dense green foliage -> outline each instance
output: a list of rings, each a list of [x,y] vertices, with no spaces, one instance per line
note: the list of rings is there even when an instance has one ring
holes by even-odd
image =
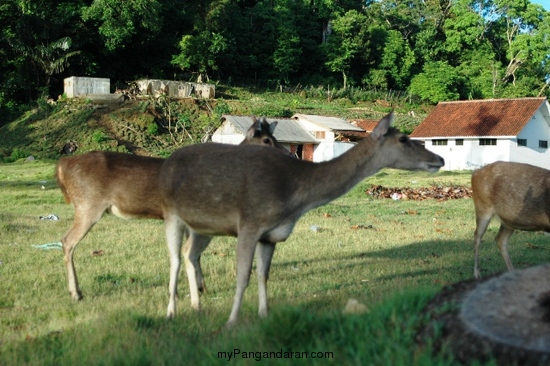
[[[227,83],[252,84],[266,88],[284,85],[316,85],[409,91],[432,103],[445,99],[485,98],[548,95],[550,15],[539,5],[531,4],[529,0],[419,0],[399,1],[269,0],[206,0],[202,1],[162,0],[119,1],[115,0],[4,0],[0,5],[0,112],[0,123],[10,120],[24,107],[41,97],[56,97],[62,93],[63,78],[70,76],[110,77],[112,85],[142,77],[186,80],[199,76]]]

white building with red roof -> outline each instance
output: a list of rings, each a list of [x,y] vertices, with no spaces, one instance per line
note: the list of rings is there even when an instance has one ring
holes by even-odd
[[[411,138],[424,141],[426,148],[442,156],[445,160],[444,170],[471,170],[499,160],[526,163],[550,169],[550,105],[545,97],[531,98],[500,99],[440,102],[422,123],[411,133]]]

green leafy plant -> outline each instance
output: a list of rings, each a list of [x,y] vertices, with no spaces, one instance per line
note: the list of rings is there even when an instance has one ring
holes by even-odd
[[[31,155],[29,152],[23,149],[19,148],[14,148],[11,153],[8,159],[5,160],[8,162],[12,162],[17,161],[17,160],[26,158]]]
[[[108,140],[109,139],[108,137],[103,131],[99,130],[95,130],[92,135],[92,141],[96,143],[100,143]]]
[[[147,131],[152,135],[158,135],[159,131],[159,128],[157,124],[155,123],[151,123],[147,125]]]

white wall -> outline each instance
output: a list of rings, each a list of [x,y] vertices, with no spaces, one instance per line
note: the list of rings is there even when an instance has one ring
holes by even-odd
[[[335,158],[343,154],[352,148],[356,145],[356,143],[350,142],[336,142],[334,145],[334,150],[333,158]]]
[[[236,129],[230,122],[224,121],[221,127],[216,130],[213,134],[211,139],[214,142],[232,144],[238,145],[244,140],[245,136]]]
[[[550,169],[550,149],[539,148],[539,140],[547,141],[550,145],[550,128],[545,120],[542,116],[541,112],[537,111],[535,115],[527,125],[520,133],[517,138],[527,139],[527,146],[518,146],[514,143],[510,155],[511,161],[532,164],[546,169]]]
[[[497,145],[479,146],[479,138],[463,138],[463,145],[456,145],[456,138],[449,138],[446,145],[433,145],[431,140],[426,141],[425,145],[427,149],[443,157],[445,161],[444,170],[473,170],[492,162],[499,160],[509,160],[509,156],[510,142],[506,140],[497,139]]]
[[[341,155],[347,151],[355,146],[355,143],[347,142],[323,142],[318,145],[316,145],[314,153],[314,162],[319,162],[331,160]]]
[[[314,124],[307,121],[300,121],[307,131],[311,133],[320,143],[314,146],[313,162],[320,162],[329,160],[333,159],[334,155],[334,144],[335,134],[331,131]],[[315,134],[319,132],[323,132],[325,136],[321,138]]]
[[[70,77],[64,79],[64,92],[68,98],[71,98],[84,95],[110,94],[110,78],[77,77]]]

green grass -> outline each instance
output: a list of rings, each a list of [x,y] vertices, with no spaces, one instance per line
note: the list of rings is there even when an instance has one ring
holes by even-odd
[[[236,356],[239,364],[257,364],[257,357],[270,364],[453,365],[457,363],[448,352],[432,354],[430,348],[416,344],[413,333],[424,320],[420,310],[444,285],[473,277],[473,207],[470,199],[439,202],[434,200],[414,201],[372,200],[363,192],[371,183],[387,186],[427,186],[431,184],[468,184],[470,173],[413,173],[385,170],[366,180],[346,195],[328,205],[313,210],[300,219],[289,239],[277,246],[270,275],[269,289],[270,315],[264,320],[257,318],[257,283],[254,274],[245,295],[239,325],[233,331],[220,331],[230,312],[235,285],[235,238],[216,237],[201,259],[208,290],[201,298],[203,309],[199,314],[190,309],[186,276],[182,270],[177,317],[171,321],[165,320],[169,266],[162,222],[151,220],[126,221],[107,215],[96,225],[76,250],[75,261],[85,300],[73,303],[68,293],[62,250],[41,250],[32,245],[57,242],[72,224],[73,208],[65,203],[53,179],[53,162],[20,162],[0,165],[0,358],[0,365],[134,365],[227,364],[228,355],[217,352],[241,352]],[[510,255],[516,267],[521,268],[546,262],[549,255],[543,234],[518,232],[511,238]],[[493,239],[498,227],[496,221],[490,227],[481,250],[481,266],[483,275],[506,270]],[[270,354],[274,356],[279,352],[333,352],[330,359],[287,359],[267,358]],[[342,312],[348,300],[353,298],[366,305],[368,312],[346,316]],[[61,217],[59,221],[39,220],[40,216],[54,213]],[[92,256],[95,250],[104,250],[104,256]]]

